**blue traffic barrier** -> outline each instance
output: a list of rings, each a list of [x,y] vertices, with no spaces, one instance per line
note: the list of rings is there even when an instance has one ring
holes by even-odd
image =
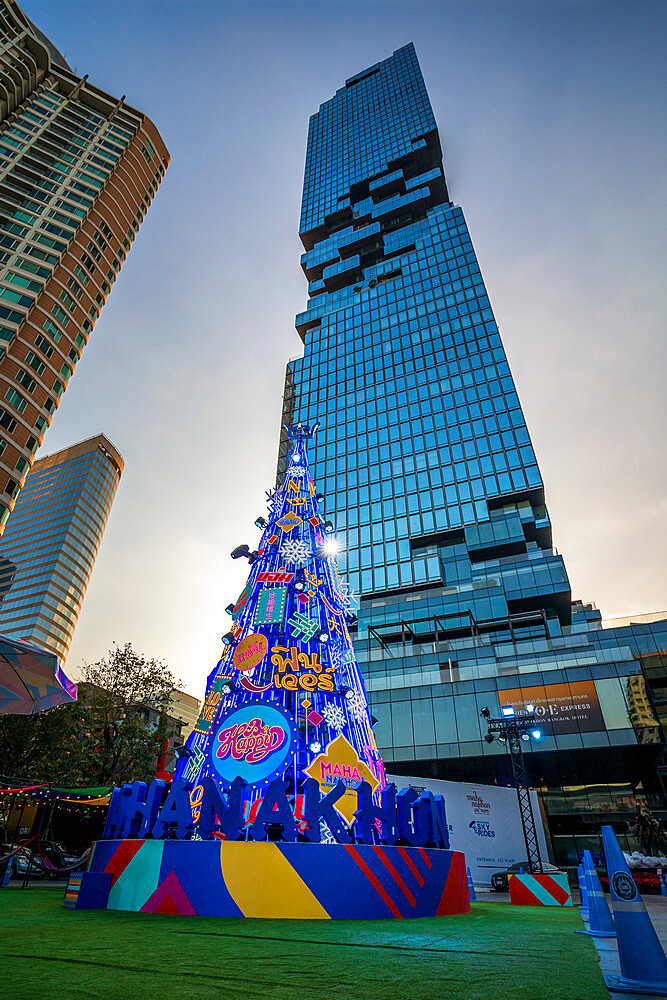
[[[578,880],[581,898],[580,909],[581,915],[587,918],[588,914],[587,889],[584,874],[584,868],[582,863],[578,867]]]
[[[477,900],[472,877],[471,872],[469,867],[466,868],[467,876],[467,881],[469,892],[469,897],[471,902]]]
[[[601,938],[616,936],[613,920],[596,871],[590,851],[585,851],[583,864],[584,874],[584,882],[587,896],[589,929],[585,930],[578,930],[574,932]]]
[[[0,887],[4,888],[9,887],[10,883],[11,874],[14,861],[14,857],[10,857],[7,861],[4,874],[1,882]]]
[[[606,982],[609,989],[616,992],[641,993],[654,996],[667,996],[667,959],[642,900],[611,826],[602,826],[604,848],[617,937],[621,976],[606,976]]]
[[[658,869],[658,876],[660,887],[660,892],[662,896],[667,896],[667,874],[660,869]]]

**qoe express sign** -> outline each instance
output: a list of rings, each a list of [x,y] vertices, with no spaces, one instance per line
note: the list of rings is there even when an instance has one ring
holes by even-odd
[[[596,689],[593,681],[589,680],[499,691],[500,706],[513,706],[517,712],[524,712],[528,704],[534,705],[536,721],[540,724],[552,723],[554,734],[603,731],[605,727]]]

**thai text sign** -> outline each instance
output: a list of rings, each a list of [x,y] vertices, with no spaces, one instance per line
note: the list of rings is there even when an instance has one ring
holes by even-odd
[[[245,671],[250,670],[259,664],[266,654],[268,650],[268,642],[265,636],[260,633],[252,633],[241,640],[234,651],[233,658],[234,666],[240,671]]]
[[[222,688],[228,679],[224,676],[216,676],[213,680],[207,694],[198,719],[194,728],[196,732],[208,734],[215,719],[222,696]]]
[[[296,646],[285,647],[277,645],[271,648],[271,662],[276,668],[273,675],[273,682],[276,688],[280,688],[292,691],[299,689],[310,691],[317,689],[327,692],[333,693],[335,689],[334,682],[332,675],[334,668],[325,666],[319,662],[317,650],[310,654],[304,651],[300,651]]]

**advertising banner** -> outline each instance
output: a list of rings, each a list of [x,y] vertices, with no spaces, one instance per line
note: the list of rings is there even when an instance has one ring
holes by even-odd
[[[583,732],[604,731],[605,725],[594,682],[590,680],[582,681],[508,689],[498,692],[501,707],[512,705],[517,712],[523,712],[527,704],[534,704],[536,720],[542,725],[552,724],[553,730],[545,728],[545,733],[561,734]]]
[[[475,883],[479,885],[490,885],[492,873],[502,871],[514,863],[526,861],[526,850],[515,788],[511,788],[407,776],[394,776],[387,774],[387,781],[395,783],[398,787],[410,785],[417,789],[425,789],[444,796],[450,839],[450,850],[464,852]],[[536,792],[530,791],[542,860],[550,861]]]

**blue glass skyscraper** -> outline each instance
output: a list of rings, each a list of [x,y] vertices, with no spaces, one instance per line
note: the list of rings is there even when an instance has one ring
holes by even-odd
[[[0,544],[0,634],[19,639],[25,639],[56,654],[62,666],[68,652],[123,469],[123,458],[102,433],[37,460],[28,474]]]
[[[641,642],[636,629],[602,630],[599,613],[590,605],[573,602],[564,560],[554,550],[542,479],[464,215],[448,194],[438,131],[412,44],[351,78],[310,120],[300,231],[310,301],[295,323],[305,346],[303,357],[287,365],[284,421],[322,422],[322,433],[311,452],[313,475],[329,502],[327,512],[344,541],[347,579],[361,595],[355,646],[377,723],[375,734],[389,770],[444,777],[504,780],[504,748],[485,742],[481,707],[497,714],[503,704],[536,704],[544,735],[532,758],[533,783],[542,786],[560,861],[574,858],[588,836],[586,822],[572,825],[573,808],[565,788],[580,788],[581,815],[627,811],[638,789],[665,802],[654,763],[664,741],[639,657],[665,647],[661,624],[646,624]]]

